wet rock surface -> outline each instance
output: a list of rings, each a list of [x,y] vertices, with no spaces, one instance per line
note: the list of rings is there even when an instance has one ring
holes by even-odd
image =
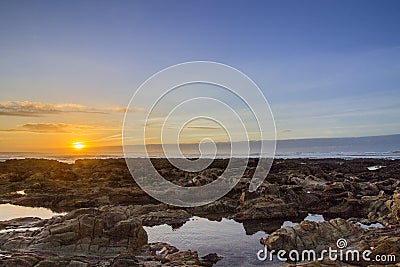
[[[0,249],[3,251],[13,252],[30,251],[40,251],[49,253],[60,254],[80,255],[84,254],[111,255],[118,253],[135,251],[147,243],[147,234],[143,228],[140,220],[133,215],[129,207],[109,207],[78,209],[64,216],[57,216],[43,222],[43,226],[36,230],[20,232],[12,231],[0,234]]]
[[[43,251],[78,251],[85,254],[96,253],[111,254],[119,263],[126,262],[137,263],[140,258],[131,259],[127,256],[147,244],[145,234],[141,230],[141,225],[148,226],[167,224],[178,228],[195,215],[213,219],[230,218],[243,223],[246,233],[251,234],[261,230],[272,234],[264,241],[270,246],[279,247],[287,243],[286,248],[299,246],[298,239],[305,248],[309,244],[320,246],[326,245],[341,234],[349,233],[348,238],[356,244],[366,245],[397,253],[400,221],[400,161],[379,159],[303,159],[275,160],[268,176],[256,192],[248,192],[248,187],[258,160],[250,159],[242,179],[226,196],[208,205],[191,208],[179,208],[160,203],[141,190],[133,180],[123,159],[77,160],[74,165],[51,160],[25,159],[0,162],[0,202],[33,207],[46,207],[58,212],[71,212],[65,216],[48,220],[24,219],[0,223],[0,230],[25,225],[42,228],[25,234],[6,233],[0,234],[0,248],[13,254],[13,260],[37,262],[44,260]],[[183,186],[200,186],[214,181],[226,168],[228,160],[216,160],[205,170],[195,173],[186,173],[178,170],[161,158],[152,160],[160,174],[173,183]],[[285,228],[279,229],[284,220],[300,222],[310,213],[321,214],[327,219],[335,219],[321,224],[304,222],[293,228],[295,233]],[[172,264],[177,261],[193,264],[205,263],[193,251],[162,258]],[[368,224],[381,223],[385,228],[365,231],[354,226],[353,221],[361,221]],[[12,248],[36,248],[40,253],[30,251],[23,253]],[[73,265],[79,266],[81,260],[75,254]],[[115,211],[114,222],[105,215]],[[129,238],[119,236],[121,232],[131,233]],[[66,255],[56,255],[63,263]],[[154,259],[155,267],[162,259]],[[85,259],[82,264],[93,264]],[[382,168],[369,168],[372,166],[386,166]],[[85,231],[91,232],[90,239]],[[316,238],[324,234],[326,238]],[[25,194],[16,193],[23,190]]]
[[[381,229],[375,229],[365,230],[350,221],[339,218],[327,221],[321,222],[303,221],[298,225],[291,227],[283,227],[259,241],[271,250],[277,251],[284,250],[288,252],[292,250],[298,251],[300,255],[304,251],[312,250],[316,252],[317,259],[324,258],[324,260],[319,260],[304,265],[307,266],[321,266],[330,265],[339,266],[341,262],[337,261],[331,262],[327,252],[330,248],[337,251],[343,250],[343,255],[346,255],[347,251],[357,251],[361,254],[368,249],[371,252],[365,260],[362,256],[350,256],[344,257],[340,261],[360,266],[372,266],[378,256],[381,260],[383,255],[387,260],[380,262],[381,265],[394,265],[400,261],[400,227],[393,227]],[[386,257],[390,255],[390,260]]]
[[[3,222],[6,226],[25,227],[35,225],[39,229],[22,231],[11,231],[0,234],[0,266],[183,266],[200,266],[211,266],[220,259],[217,255],[210,254],[200,259],[196,251],[180,251],[176,248],[166,243],[154,243],[148,244],[147,235],[140,221],[135,214],[137,210],[132,206],[105,206],[98,208],[84,208],[73,211],[64,216],[57,216],[47,220],[38,220],[34,218],[12,220]]]
[[[211,266],[221,258],[212,256],[199,259],[197,252],[189,251],[179,251],[177,248],[165,243],[158,242],[144,245],[140,250],[135,253],[121,253],[115,256],[103,257],[96,255],[59,255],[41,252],[16,252],[12,253],[4,252],[1,257],[0,266],[19,266],[54,267],[58,266],[65,267],[79,267],[110,266],[114,267],[143,266],[147,267],[164,266]]]
[[[322,222],[321,223],[306,220],[295,226],[291,227],[287,226],[280,229],[267,236],[267,239],[261,239],[261,243],[265,244],[269,249],[277,251],[281,249],[289,251],[293,249],[299,251],[314,249],[318,252],[329,247],[336,248],[336,243],[338,239],[343,238],[351,244],[359,242],[366,233],[362,228],[352,223],[340,218]]]

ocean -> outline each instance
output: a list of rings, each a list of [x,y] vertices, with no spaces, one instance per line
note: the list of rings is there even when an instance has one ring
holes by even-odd
[[[291,140],[279,140],[276,144],[275,158],[285,159],[296,158],[308,158],[312,159],[325,158],[340,158],[344,159],[363,158],[373,158],[400,159],[400,134],[395,135],[378,136],[362,137],[338,138],[297,139]],[[44,152],[0,152],[0,161],[11,159],[37,158],[48,159],[53,159],[61,162],[72,163],[79,159],[94,159],[123,158],[124,155],[121,147],[102,147],[95,150],[87,151],[80,153],[63,154]],[[238,142],[236,147],[239,147],[235,154],[230,154],[231,145],[227,143],[216,143],[217,153],[214,154],[211,148],[207,151],[207,146],[201,148],[202,156],[206,158],[214,157],[218,158],[241,157],[270,157],[271,153],[259,153],[261,144],[268,149],[268,152],[273,150],[273,142],[269,141],[252,141],[250,144],[250,153],[246,153],[248,148],[245,142]],[[185,144],[180,147],[184,156],[196,158],[200,156],[199,149],[197,144]],[[131,158],[139,158],[148,157],[136,146],[129,146],[124,149],[128,152],[127,156]],[[149,157],[165,157],[161,145],[148,145]],[[174,157],[183,157],[177,152],[173,152],[168,155]],[[168,149],[168,145],[163,146]]]

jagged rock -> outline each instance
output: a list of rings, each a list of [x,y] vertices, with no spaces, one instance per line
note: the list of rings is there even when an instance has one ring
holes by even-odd
[[[385,225],[396,224],[394,223],[400,222],[400,194],[396,191],[391,197],[387,195],[382,191],[376,196],[366,196],[362,198],[363,204],[365,209],[367,213],[367,218],[372,222],[379,222]]]
[[[183,251],[177,252],[170,254],[166,255],[165,258],[169,263],[174,264],[193,265],[199,265],[200,263],[198,256],[198,254],[196,251],[192,251],[188,250],[190,251]]]
[[[22,252],[16,252],[5,255],[0,254],[0,266],[10,267],[53,267],[84,266],[91,267],[106,266],[119,267],[144,266],[148,267],[165,266],[212,266],[213,262],[221,257],[215,254],[209,254],[203,259],[198,259],[197,252],[189,251],[179,251],[177,248],[165,243],[158,242],[144,245],[142,248],[134,253],[121,253],[115,256],[106,257],[93,254],[83,255],[73,255],[66,253],[62,255],[56,255],[52,253],[48,253],[41,251],[30,252],[26,251]],[[163,247],[165,250],[165,254],[158,253]]]
[[[248,193],[248,187],[257,163],[257,159],[250,159],[243,178],[239,182],[227,195],[215,203],[201,207],[185,210],[192,214],[202,214],[211,213],[216,217],[233,217],[237,213],[237,218],[248,216],[243,214],[248,202],[255,200],[262,202],[264,197],[268,202],[281,200],[295,209],[313,213],[318,213],[334,217],[367,217],[371,211],[368,197],[376,197],[381,190],[389,199],[400,184],[397,178],[400,173],[400,161],[394,160],[368,159],[343,160],[339,159],[327,159],[315,160],[305,159],[275,160],[267,179],[256,192]],[[73,164],[60,163],[54,160],[26,159],[22,160],[9,160],[0,163],[0,203],[7,202],[18,205],[47,207],[57,211],[69,211],[79,208],[109,205],[149,205],[160,204],[138,187],[131,176],[124,159],[78,160]],[[223,172],[229,161],[225,159],[216,159],[208,169],[194,173],[186,173],[175,168],[166,159],[152,159],[153,164],[166,179],[183,186],[199,186],[217,179]],[[372,172],[366,168],[375,165],[388,167]],[[19,190],[26,190],[27,195],[14,194]],[[260,209],[264,209],[266,204],[261,204]],[[284,213],[279,217],[285,217],[288,213]],[[163,205],[162,209],[170,208]],[[303,215],[301,211],[299,218]]]
[[[396,218],[400,223],[400,191],[396,191],[393,195],[392,199],[391,208],[392,213],[395,219]]]
[[[7,251],[32,250],[47,251],[55,253],[88,254],[93,253],[101,255],[112,255],[124,252],[137,250],[142,246],[147,243],[147,234],[143,228],[140,220],[136,218],[132,212],[133,208],[119,206],[115,207],[107,206],[106,207],[82,209],[76,210],[64,216],[50,219],[46,223],[42,228],[33,232],[25,232],[25,235],[12,232],[0,234],[0,248]]]
[[[329,247],[336,247],[336,241],[340,238],[345,238],[348,242],[352,243],[359,240],[365,234],[365,230],[354,224],[343,219],[337,218],[329,221],[319,222],[321,223],[306,220],[301,222],[300,224],[292,227],[287,226],[280,229],[263,239],[260,240],[262,244],[266,245],[269,249],[277,251],[281,249],[289,251],[293,249],[300,251],[300,252],[307,249],[314,249],[318,252]]]
[[[143,223],[143,225],[150,226],[158,225],[163,224],[168,224],[174,226],[180,226],[182,225],[192,217],[192,215],[187,212],[187,211],[179,209],[165,209],[163,210],[155,211],[151,211],[141,216],[140,217]]]
[[[205,266],[212,266],[217,263],[217,262],[223,258],[215,253],[211,253],[206,255],[202,257],[201,256],[202,261],[202,265]]]
[[[37,217],[25,217],[21,218],[17,218],[5,221],[0,221],[0,230],[3,229],[12,228],[25,227],[39,227],[44,225],[46,221],[47,220],[43,220]]]
[[[306,212],[301,212],[295,203],[286,203],[280,199],[272,199],[258,198],[246,202],[242,205],[241,210],[236,214],[234,218],[239,221],[254,220],[268,219],[291,218],[302,217],[306,216]]]
[[[81,207],[96,208],[100,211],[104,205],[122,205],[129,206],[130,217],[125,219],[119,218],[113,227],[104,227],[97,221],[108,220],[95,212],[73,216],[80,217],[78,227],[84,233],[84,237],[75,234],[76,225],[72,216],[70,225],[63,219],[53,219],[43,222],[37,227],[48,227],[54,225],[53,238],[49,231],[47,237],[43,230],[26,233],[0,233],[0,247],[16,250],[38,245],[38,237],[49,242],[41,244],[50,248],[68,247],[73,251],[86,251],[112,254],[122,248],[129,247],[127,240],[119,235],[121,230],[129,232],[130,218],[142,219],[144,225],[168,224],[179,226],[193,215],[217,218],[228,217],[245,222],[246,232],[251,233],[261,230],[273,231],[280,226],[280,222],[289,218],[296,223],[301,220],[309,213],[323,214],[325,218],[340,217],[344,218],[355,217],[353,221],[379,222],[386,226],[384,231],[371,230],[366,233],[362,244],[388,249],[395,249],[397,242],[393,237],[400,236],[400,232],[392,231],[390,235],[387,229],[399,228],[399,212],[400,160],[368,159],[343,160],[339,159],[292,159],[288,160],[276,159],[268,176],[256,192],[247,194],[249,184],[257,163],[256,159],[250,159],[243,178],[239,182],[227,195],[215,202],[201,207],[191,208],[172,208],[167,205],[161,204],[139,188],[132,178],[123,159],[91,160],[77,160],[75,164],[66,164],[51,160],[24,159],[0,162],[0,203],[10,203],[19,205],[47,207],[59,212],[74,210]],[[223,172],[228,163],[227,159],[216,160],[209,169],[195,173],[185,173],[176,169],[164,159],[154,159],[154,163],[161,174],[165,174],[170,181],[182,186],[198,186],[217,179]],[[367,166],[387,166],[375,171],[368,171]],[[26,195],[15,194],[19,190],[25,190]],[[152,259],[153,264],[160,264],[160,260]],[[119,262],[133,260],[120,258]],[[91,229],[95,237],[92,241]],[[92,219],[98,215],[100,220]],[[106,234],[102,233],[101,229],[106,230]],[[270,218],[276,218],[273,223]],[[372,231],[378,235],[372,236]],[[116,245],[109,248],[109,244]],[[85,262],[81,259],[75,260]]]
[[[323,250],[327,250],[329,247],[333,249],[343,249],[345,254],[347,250],[356,250],[360,252],[367,250],[371,251],[370,259],[375,259],[375,255],[393,255],[396,257],[395,261],[382,262],[382,264],[392,264],[400,259],[400,227],[376,229],[368,231],[344,219],[337,218],[329,221],[319,222],[303,221],[298,225],[291,227],[283,227],[265,238],[260,240],[261,243],[267,246],[270,251],[273,250],[277,251],[282,250],[289,251],[296,250],[300,253],[305,250],[313,250],[318,254]],[[355,259],[349,256],[342,261],[357,265],[366,266],[374,262],[364,260],[363,258]],[[330,265],[325,261],[310,262],[304,266],[321,266]],[[340,248],[337,243],[340,238],[346,240]],[[336,266],[338,261],[331,263]]]

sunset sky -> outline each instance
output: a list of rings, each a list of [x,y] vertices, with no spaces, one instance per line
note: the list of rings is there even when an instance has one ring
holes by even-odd
[[[125,110],[132,95],[138,86],[153,74],[171,65],[194,60],[210,60],[230,65],[244,72],[257,83],[270,103],[275,118],[278,139],[383,135],[400,133],[400,32],[400,1],[347,1],[42,1],[0,1],[0,151],[40,151],[73,147],[73,142],[84,142],[88,147],[121,145],[121,129]],[[129,112],[141,112],[140,106],[132,108]],[[191,135],[199,134],[200,128]]]

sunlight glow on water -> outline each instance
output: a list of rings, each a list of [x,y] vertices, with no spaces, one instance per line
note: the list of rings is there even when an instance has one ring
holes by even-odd
[[[0,204],[0,221],[9,220],[17,218],[28,217],[38,217],[42,219],[48,219],[56,215],[60,215],[62,214],[56,213],[48,209],[40,207],[28,207],[10,204]]]

